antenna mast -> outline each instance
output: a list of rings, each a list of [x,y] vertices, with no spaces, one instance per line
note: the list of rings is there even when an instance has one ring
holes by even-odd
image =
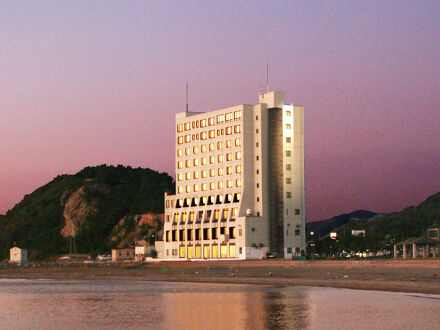
[[[186,113],[188,113],[188,82],[186,82]]]
[[[269,66],[267,62],[266,78],[266,93],[270,92],[269,91]]]

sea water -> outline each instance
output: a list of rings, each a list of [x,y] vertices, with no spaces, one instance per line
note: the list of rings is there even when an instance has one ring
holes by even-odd
[[[224,329],[417,329],[433,329],[440,328],[440,295],[434,295],[355,290],[330,288],[225,284],[153,282],[143,281],[64,281],[42,280],[0,280],[0,329]]]

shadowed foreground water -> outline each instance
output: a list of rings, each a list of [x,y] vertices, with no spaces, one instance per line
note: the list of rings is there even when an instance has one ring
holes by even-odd
[[[393,328],[406,329],[431,329],[440,328],[440,295],[431,295],[309,287],[286,287],[220,284],[125,281],[90,281],[0,280],[0,316],[1,328],[18,329],[54,329],[125,328],[170,329],[292,329],[299,328],[322,329],[385,329]]]

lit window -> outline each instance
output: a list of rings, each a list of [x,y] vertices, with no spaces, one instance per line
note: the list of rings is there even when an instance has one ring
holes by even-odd
[[[224,209],[223,212],[222,218],[226,220],[228,219],[229,215],[229,209]]]
[[[286,143],[291,143],[291,137],[286,137]]]
[[[240,110],[241,111],[236,111],[234,112],[234,116],[235,120],[243,118],[242,117],[242,111]]]
[[[235,146],[241,146],[241,139],[240,138],[236,138],[235,141]]]
[[[226,148],[230,148],[232,145],[231,140],[227,140],[226,143]]]
[[[232,188],[232,180],[227,180],[227,188]]]
[[[218,161],[219,163],[223,162],[223,155],[218,155]]]
[[[216,118],[212,117],[208,119],[208,125],[211,126],[215,124],[215,119]]]
[[[221,115],[217,115],[217,124],[223,123],[225,119],[225,115],[223,114]]]
[[[231,135],[232,133],[232,126],[228,126],[227,128],[226,126],[226,135]]]
[[[290,130],[291,129],[291,125],[290,124],[286,124],[285,126],[287,130]]]
[[[186,180],[190,180],[191,178],[191,173],[190,172],[186,172],[186,176],[185,174]]]
[[[236,160],[240,160],[242,158],[242,154],[239,150],[239,152],[236,152],[235,156]]]
[[[207,149],[206,145],[202,145],[201,148],[201,152],[204,153],[206,152],[206,147]]]
[[[227,122],[231,120],[231,114],[229,113],[228,112],[225,116],[225,121]]]
[[[215,188],[215,184],[216,183],[212,182],[210,184],[210,190],[214,190]]]
[[[214,164],[215,162],[215,157],[214,156],[210,156],[210,164]]]
[[[198,153],[198,148],[199,147],[195,146],[193,148],[193,153],[196,154]]]
[[[202,132],[200,135],[200,139],[202,140],[206,140],[207,138],[207,132],[205,131],[206,132]]]
[[[196,157],[193,161],[194,166],[198,166],[199,164],[199,159],[197,158]]]
[[[179,194],[183,193],[183,186],[179,186],[178,188],[178,192]]]
[[[178,139],[178,144],[183,144],[183,136],[179,136]]]
[[[183,149],[178,149],[177,152],[177,156],[180,157],[181,157],[183,153],[182,150]]]
[[[183,173],[179,173],[177,177],[178,179],[178,181],[182,181],[183,179]]]
[[[206,165],[207,163],[207,158],[206,157],[202,157],[201,159],[201,163],[202,165]]]
[[[191,186],[187,185],[186,188],[186,192],[189,193],[191,192]]]
[[[206,119],[202,119],[200,125],[200,127],[206,127],[206,123],[207,123]]]
[[[211,143],[209,145],[209,151],[213,151],[214,149],[214,145],[215,144]]]
[[[183,132],[183,124],[178,124],[177,127],[177,132]]]
[[[194,127],[195,129],[195,125],[196,127],[194,120],[191,125],[193,129]]]
[[[239,125],[235,125],[234,128],[234,133],[240,133],[241,131],[241,126]]]
[[[194,179],[198,179],[199,177],[199,172],[197,171],[196,170],[193,174]]]
[[[214,177],[215,175],[215,169],[210,169],[210,177]]]
[[[190,160],[186,160],[185,164],[186,162],[186,168],[192,167],[191,166],[191,161]]]
[[[198,192],[199,190],[199,186],[200,185],[196,184],[194,186],[194,192]]]
[[[223,189],[224,187],[224,182],[223,181],[219,181],[218,184],[218,189]]]
[[[190,155],[190,148],[185,148],[185,155]]]
[[[238,208],[232,208],[232,216],[237,216],[238,214]]]
[[[181,169],[183,168],[183,163],[184,162],[180,161],[178,163],[178,168]]]
[[[237,179],[236,182],[236,187],[241,187],[242,185],[242,180],[241,179]]]
[[[232,153],[227,153],[226,155],[226,159],[227,161],[231,161],[232,159]]]
[[[227,167],[226,170],[227,174],[232,174],[232,167]]]
[[[204,169],[201,173],[202,178],[206,178],[207,176],[207,171],[205,170]]]
[[[191,135],[185,135],[185,143],[191,142]]]
[[[215,131],[214,130],[210,130],[209,133],[209,138],[214,138],[215,136]]]
[[[291,111],[287,110],[286,109],[286,113],[285,111],[286,116],[290,117],[291,115]]]
[[[191,126],[192,125],[188,122],[184,124],[185,130],[185,131],[190,130]]]
[[[223,148],[223,142],[218,142],[217,144],[217,148],[218,150],[222,150]]]
[[[205,183],[203,183],[201,187],[202,189],[202,191],[206,191],[207,189],[207,184]]]
[[[222,176],[224,173],[224,172],[223,168],[219,168],[218,171],[218,176]]]

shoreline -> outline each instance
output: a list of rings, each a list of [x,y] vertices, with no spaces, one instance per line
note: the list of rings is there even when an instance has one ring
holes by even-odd
[[[194,261],[156,262],[137,264],[110,264],[99,263],[91,264],[57,263],[47,267],[42,266],[20,267],[11,266],[0,268],[0,278],[37,280],[35,279],[62,280],[119,280],[210,283],[266,285],[327,287],[365,290],[433,294],[440,294],[440,260],[436,259],[429,260],[408,260],[336,261],[299,261],[277,260],[233,261]]]

